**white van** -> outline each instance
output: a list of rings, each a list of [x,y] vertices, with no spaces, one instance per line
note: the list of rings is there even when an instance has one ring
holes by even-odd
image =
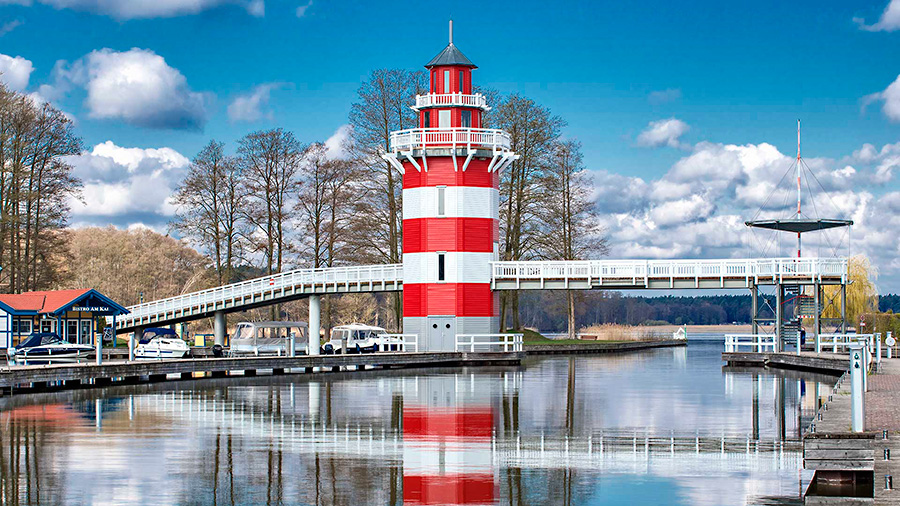
[[[290,339],[292,335],[294,339],[294,355],[308,354],[308,326],[306,322],[296,321],[265,321],[261,322],[242,322],[238,324],[230,342],[230,355],[269,355],[288,356]]]
[[[346,341],[346,347],[347,353],[356,353],[386,351],[403,351],[403,340],[398,337],[389,335],[384,328],[356,323],[334,327],[331,332],[330,340],[325,343],[322,350],[323,354],[341,354],[342,341]]]

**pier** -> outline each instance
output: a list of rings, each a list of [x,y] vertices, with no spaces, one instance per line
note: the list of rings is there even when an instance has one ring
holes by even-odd
[[[12,393],[18,388],[41,389],[51,387],[68,388],[84,385],[107,386],[117,383],[137,383],[145,378],[149,381],[165,381],[171,374],[187,380],[201,374],[213,377],[223,377],[231,375],[255,376],[259,371],[270,371],[275,375],[299,371],[310,373],[317,371],[338,371],[342,369],[430,367],[473,365],[518,365],[524,356],[524,352],[433,352],[429,353],[387,353],[282,357],[199,358],[189,359],[126,361],[110,361],[101,365],[90,363],[11,366],[0,369],[0,388]]]

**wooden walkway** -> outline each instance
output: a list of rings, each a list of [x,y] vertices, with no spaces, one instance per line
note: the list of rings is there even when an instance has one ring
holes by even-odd
[[[840,375],[849,368],[849,357],[845,354],[822,353],[818,355],[814,352],[803,352],[799,355],[794,352],[764,353],[745,352],[727,352],[722,354],[722,358],[729,366],[750,366],[811,371]]]
[[[488,365],[518,365],[524,356],[524,352],[435,352],[431,353],[386,353],[284,357],[203,358],[187,359],[126,361],[115,360],[99,365],[92,363],[14,366],[0,368],[0,386],[6,393],[21,388],[41,389],[51,387],[70,387],[84,385],[106,386],[116,383],[135,383],[143,380],[162,381],[173,375],[186,379],[199,376],[223,377],[234,374],[253,376],[260,370],[272,371],[275,375],[293,372],[336,371],[351,368],[399,368]]]

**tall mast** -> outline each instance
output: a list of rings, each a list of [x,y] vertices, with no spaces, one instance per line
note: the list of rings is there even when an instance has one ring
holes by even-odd
[[[452,45],[453,43],[453,24],[452,17],[449,21],[449,44]]]
[[[797,124],[797,157],[796,161],[797,183],[797,219],[800,219],[801,213],[801,123],[799,118]],[[797,232],[798,244],[797,258],[801,258],[801,233]]]

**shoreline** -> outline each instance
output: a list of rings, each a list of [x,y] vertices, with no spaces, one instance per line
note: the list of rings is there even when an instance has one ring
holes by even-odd
[[[581,344],[546,344],[524,345],[523,350],[527,356],[551,355],[560,354],[596,354],[629,352],[668,347],[687,346],[688,340],[667,339],[669,340],[654,340],[615,342],[592,341]]]

